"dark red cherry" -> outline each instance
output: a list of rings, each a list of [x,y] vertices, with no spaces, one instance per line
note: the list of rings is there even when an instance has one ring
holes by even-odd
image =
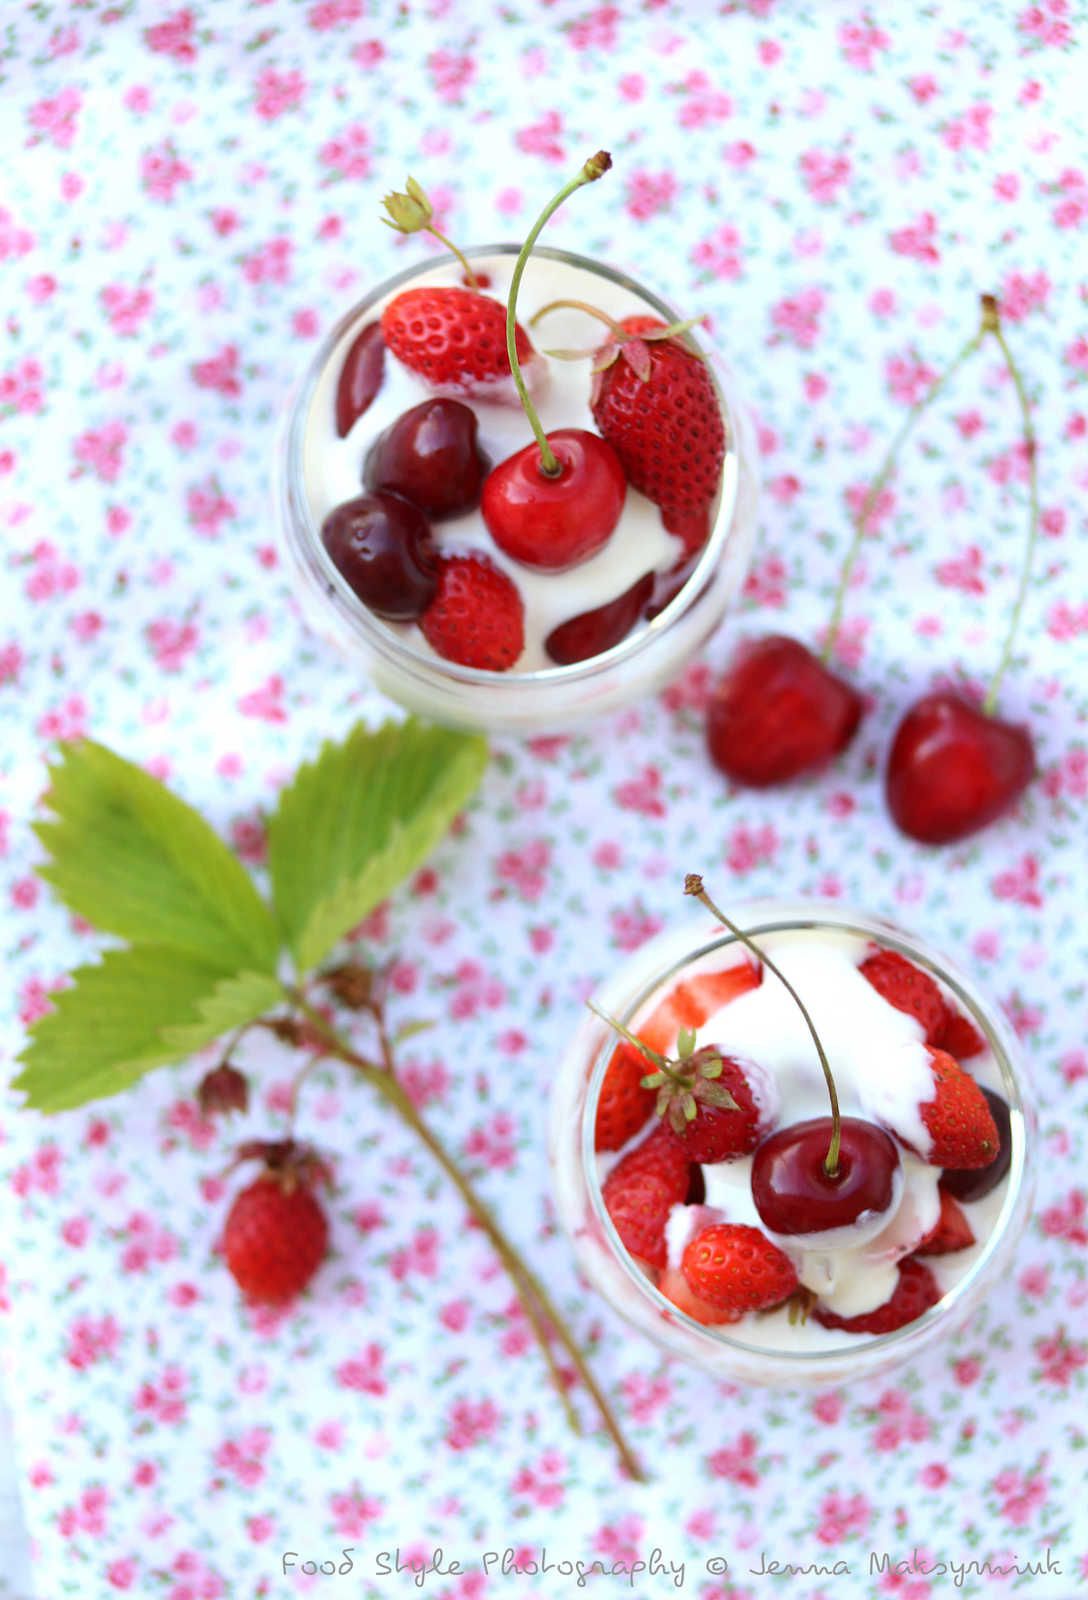
[[[390,621],[408,621],[417,618],[433,599],[438,583],[438,557],[428,521],[416,505],[389,493],[360,496],[337,507],[324,520],[321,537],[333,562],[359,598],[378,615]]]
[[[571,618],[551,631],[545,641],[545,650],[551,659],[561,665],[573,664],[602,653],[622,641],[637,621],[653,590],[654,574],[648,573],[615,599],[599,607]]]
[[[769,636],[743,644],[712,695],[707,716],[707,742],[713,763],[734,782],[755,787],[769,787],[821,768],[850,743],[864,711],[862,697],[852,686],[834,674],[799,641],[785,636]]]
[[[372,492],[392,492],[411,500],[434,520],[463,514],[477,506],[488,465],[477,444],[477,415],[466,405],[453,399],[429,399],[403,413],[377,438],[367,455],[364,470],[365,487]]]
[[[384,369],[384,343],[379,322],[374,322],[364,327],[349,349],[339,376],[336,400],[336,419],[338,435],[343,438],[349,433],[354,423],[368,408],[381,385]]]
[[[901,831],[922,843],[939,844],[955,842],[981,829],[1012,808],[1035,774],[1034,748],[1029,730],[991,717],[956,693],[940,692],[926,696],[909,709],[898,727],[890,752],[886,776],[886,798],[891,815]]]
[[[606,542],[619,521],[626,495],[626,480],[617,455],[601,437],[581,429],[559,429],[546,436],[561,469],[553,478],[541,471],[540,446],[535,442],[501,462],[489,475],[484,485],[481,507],[483,518],[496,544],[509,556],[531,567],[555,572],[589,559]]]
[[[864,1213],[880,1213],[890,1208],[899,1158],[897,1145],[885,1131],[864,1119],[843,1116],[837,1176],[829,1177],[824,1168],[832,1132],[832,1118],[828,1115],[789,1125],[776,1131],[757,1148],[752,1161],[751,1180],[754,1205],[766,1227],[782,1235],[810,1234],[855,1223]]]
[[[1009,1107],[1003,1098],[989,1088],[979,1085],[988,1104],[999,1135],[999,1147],[997,1155],[987,1166],[976,1169],[945,1169],[940,1180],[940,1187],[955,1199],[968,1202],[979,1199],[992,1192],[1007,1174],[1011,1161],[1011,1124]]]

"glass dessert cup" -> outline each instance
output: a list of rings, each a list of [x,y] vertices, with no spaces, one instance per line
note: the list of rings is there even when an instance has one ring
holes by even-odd
[[[381,691],[410,710],[442,723],[490,731],[528,734],[560,729],[643,698],[671,679],[712,634],[744,579],[754,539],[758,490],[758,452],[753,428],[731,378],[705,341],[694,335],[714,380],[727,430],[721,487],[708,540],[684,586],[654,618],[643,622],[613,648],[571,665],[496,672],[461,665],[433,653],[415,629],[385,623],[359,599],[333,563],[321,539],[321,524],[327,508],[315,510],[313,487],[314,430],[330,405],[337,370],[357,333],[395,293],[446,272],[442,281],[459,282],[460,269],[451,257],[438,257],[407,269],[379,285],[340,320],[320,347],[292,400],[278,457],[279,518],[298,583],[296,591],[306,620],[318,634],[340,647]],[[619,314],[638,309],[674,323],[682,318],[655,295],[624,275],[572,253],[538,247],[529,261],[519,307],[519,322],[531,313],[532,274],[575,267],[598,278],[611,296],[629,296]],[[467,251],[471,261],[508,259],[511,269],[520,246],[499,244]],[[566,616],[578,614],[579,568],[549,578],[572,596]],[[590,346],[600,341],[601,327],[583,317],[581,341]],[[544,326],[533,335],[537,347],[565,342]],[[523,418],[516,447],[532,440],[528,422]],[[577,365],[587,392],[590,380],[588,360]],[[362,492],[360,482],[346,492]]]
[[[988,1046],[978,1081],[994,1090],[1009,1104],[1011,1157],[1007,1175],[978,1207],[990,1215],[990,1232],[979,1239],[963,1272],[923,1314],[896,1331],[874,1336],[816,1327],[806,1345],[806,1325],[786,1336],[754,1333],[760,1318],[706,1327],[669,1300],[625,1248],[604,1205],[594,1136],[600,1088],[618,1039],[605,1023],[588,1012],[575,1032],[554,1084],[549,1151],[558,1213],[587,1281],[629,1322],[665,1350],[725,1380],[781,1387],[822,1386],[884,1374],[961,1329],[1009,1266],[1031,1206],[1033,1115],[1016,1034],[995,1006],[960,969],[921,940],[886,921],[835,903],[759,901],[729,908],[729,915],[756,941],[777,934],[819,932],[852,935],[899,954],[935,979],[948,999],[974,1024]],[[637,1032],[637,1020],[696,963],[721,954],[739,960],[746,955],[738,940],[707,915],[657,935],[595,992],[594,1004]],[[783,1339],[779,1346],[761,1342],[763,1337]]]

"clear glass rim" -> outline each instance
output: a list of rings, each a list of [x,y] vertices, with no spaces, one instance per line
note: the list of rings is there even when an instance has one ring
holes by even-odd
[[[948,988],[983,1033],[1000,1072],[1011,1123],[1011,1158],[1003,1203],[983,1251],[960,1280],[942,1295],[938,1303],[899,1330],[838,1345],[823,1345],[810,1351],[787,1350],[748,1342],[718,1326],[701,1324],[677,1307],[641,1272],[624,1246],[605,1207],[597,1171],[594,1135],[598,1100],[606,1068],[616,1041],[606,1035],[592,1068],[585,1101],[581,1138],[582,1165],[595,1217],[628,1278],[661,1317],[717,1345],[788,1368],[818,1367],[854,1354],[892,1351],[942,1320],[967,1298],[998,1250],[1015,1213],[1026,1174],[1028,1128],[1020,1078],[1013,1063],[1012,1039],[1004,1019],[992,1014],[970,978],[907,931],[880,919],[816,901],[800,911],[770,909],[765,902],[736,908],[743,930],[755,936],[828,927],[874,940],[927,969]],[[745,947],[729,932],[699,942],[693,928],[693,948],[650,979],[625,1006],[618,1020],[626,1024],[660,988],[697,960],[730,947]]]
[[[468,687],[483,687],[504,696],[584,684],[642,655],[701,598],[708,586],[733,525],[740,483],[738,418],[719,379],[714,352],[701,345],[726,424],[726,453],[722,470],[722,487],[709,540],[681,590],[657,615],[611,649],[578,663],[518,673],[498,673],[429,656],[383,625],[356,596],[329,557],[312,516],[305,491],[304,452],[306,428],[315,389],[337,344],[366,311],[397,287],[427,271],[457,261],[451,253],[445,253],[411,265],[384,280],[340,318],[322,342],[294,394],[288,418],[284,448],[281,452],[282,500],[288,507],[288,538],[340,616],[378,654],[404,671]],[[668,303],[625,273],[588,257],[548,246],[536,246],[532,256],[589,270],[638,296],[669,322],[682,320]],[[522,245],[508,242],[474,247],[464,252],[469,259],[519,253]]]

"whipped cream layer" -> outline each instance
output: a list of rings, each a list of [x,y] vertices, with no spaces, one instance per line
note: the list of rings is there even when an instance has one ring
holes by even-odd
[[[857,969],[874,945],[861,936],[826,928],[765,935],[758,942],[806,1002],[834,1074],[842,1113],[879,1123],[908,1141],[919,1154],[902,1147],[892,1206],[884,1214],[865,1214],[853,1225],[806,1236],[776,1234],[759,1219],[751,1192],[752,1156],[702,1166],[707,1196],[702,1206],[674,1205],[667,1226],[668,1266],[678,1268],[686,1243],[714,1221],[756,1226],[792,1259],[800,1280],[828,1309],[848,1318],[871,1311],[888,1300],[896,1285],[898,1264],[938,1222],[940,1169],[921,1159],[932,1143],[918,1110],[934,1094],[921,1023],[884,1000]],[[830,1113],[828,1091],[813,1042],[800,1010],[778,978],[764,964],[762,983],[720,1008],[697,1032],[697,1046],[714,1045],[730,1056],[753,1061],[770,1077],[780,1106],[776,1129]],[[787,1306],[722,1326],[723,1334],[769,1349],[798,1351],[841,1348],[844,1343],[873,1337],[824,1328],[812,1318],[791,1325]],[[978,1202],[961,1204],[977,1241],[970,1249],[925,1260],[944,1293],[965,1274],[982,1250],[1002,1207],[1005,1183]],[[1001,1092],[1000,1075],[990,1052],[969,1061],[971,1076]],[[722,970],[721,954],[698,964],[708,970]],[[621,1153],[600,1165],[601,1178]],[[628,1148],[645,1138],[643,1129]]]
[[[478,510],[433,525],[435,542],[444,555],[483,552],[517,584],[524,604],[525,645],[513,673],[557,668],[544,649],[544,640],[558,624],[619,597],[647,572],[666,573],[683,555],[681,540],[665,531],[658,508],[629,485],[621,521],[605,545],[590,559],[559,573],[545,573],[522,565],[497,548]],[[379,318],[386,304],[410,287],[463,286],[460,266],[452,263],[424,270],[368,309],[337,344],[315,388],[307,421],[304,450],[306,496],[317,529],[336,505],[364,493],[362,473],[367,453],[378,436],[404,412],[439,392],[385,351],[383,386],[345,439],[337,436],[335,413],[337,386],[346,355],[362,326]],[[646,300],[593,271],[544,257],[530,258],[519,292],[518,320],[525,329],[534,313],[555,299],[578,299],[595,306],[616,319],[635,314],[660,315]],[[526,374],[545,432],[562,427],[598,431],[589,408],[590,362],[537,357]],[[495,396],[457,395],[478,417],[480,446],[493,466],[532,442],[533,436],[509,378]],[[558,310],[529,333],[535,348],[590,349],[601,344],[608,333],[600,322],[580,311]],[[473,269],[489,275],[488,295],[506,301],[514,264],[512,255],[473,258]],[[415,624],[382,623],[425,658],[438,659]]]

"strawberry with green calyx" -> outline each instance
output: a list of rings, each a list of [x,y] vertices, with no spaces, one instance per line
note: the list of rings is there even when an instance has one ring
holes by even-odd
[[[696,1049],[696,1036],[693,1028],[682,1028],[678,1040],[676,1058],[671,1059],[645,1043],[623,1025],[600,1011],[590,1000],[589,1007],[640,1054],[653,1070],[642,1077],[641,1087],[657,1091],[655,1108],[656,1116],[667,1120],[674,1133],[682,1134],[687,1125],[695,1120],[701,1105],[739,1111],[737,1103],[729,1091],[715,1081],[723,1074],[723,1053],[713,1045]]]

